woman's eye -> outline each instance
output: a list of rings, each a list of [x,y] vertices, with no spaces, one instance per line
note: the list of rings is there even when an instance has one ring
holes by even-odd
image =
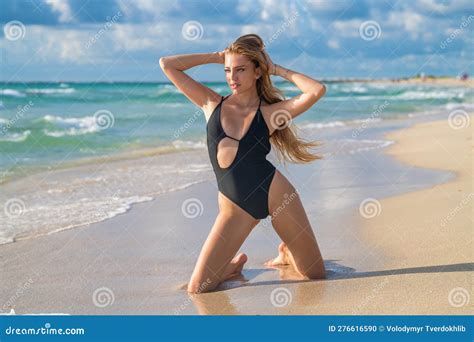
[[[236,69],[239,71],[245,71],[245,69]],[[224,70],[226,74],[227,73],[231,71],[230,70]]]

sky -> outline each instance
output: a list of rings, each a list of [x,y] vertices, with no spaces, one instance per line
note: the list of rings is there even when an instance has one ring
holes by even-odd
[[[409,77],[417,74],[457,76],[465,72],[472,76],[474,10],[469,1],[403,0],[398,1],[380,0],[234,0],[1,0],[0,22],[3,28],[0,32],[1,82],[56,81],[100,82],[123,81],[146,82],[167,81],[158,64],[160,57],[169,55],[220,51],[242,34],[255,33],[261,36],[274,63],[319,79],[348,78],[386,78]],[[225,81],[223,65],[211,64],[193,68],[187,71],[193,77],[201,81]]]

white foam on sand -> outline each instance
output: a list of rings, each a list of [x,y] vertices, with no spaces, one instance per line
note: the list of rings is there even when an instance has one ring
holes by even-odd
[[[31,313],[17,314],[13,308],[7,313],[0,313],[0,315],[69,315],[71,314],[63,313]]]

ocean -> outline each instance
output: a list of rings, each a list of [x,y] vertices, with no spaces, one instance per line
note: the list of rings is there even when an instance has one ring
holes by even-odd
[[[0,200],[4,210],[0,212],[0,244],[51,233],[103,220],[127,211],[135,203],[148,201],[160,194],[181,189],[196,183],[214,179],[207,155],[205,135],[206,125],[204,114],[170,83],[61,83],[0,83]],[[473,89],[469,87],[381,82],[343,82],[327,81],[327,94],[313,107],[293,121],[306,134],[325,143],[320,152],[329,158],[388,146],[391,142],[375,138],[375,131],[380,132],[392,121],[434,116],[446,117],[454,111],[470,111],[473,107]],[[281,82],[275,84],[289,97],[297,95],[299,90],[291,83]],[[205,85],[223,95],[230,93],[226,83],[209,82]]]

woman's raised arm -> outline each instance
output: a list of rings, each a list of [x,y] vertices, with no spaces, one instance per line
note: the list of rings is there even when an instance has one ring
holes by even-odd
[[[224,52],[215,52],[213,53],[208,53],[186,54],[161,57],[159,61],[160,66],[167,77],[185,96],[197,106],[201,108],[206,112],[206,108],[210,102],[214,102],[219,101],[220,95],[215,92],[211,89],[190,77],[184,71],[198,65],[214,63],[224,64]]]
[[[285,119],[289,120],[308,110],[312,106],[326,93],[326,88],[324,84],[304,74],[285,68],[273,63],[269,55],[265,52],[269,70],[272,75],[279,76],[296,85],[302,93],[287,100],[271,104],[270,107],[270,111],[274,113],[284,111],[290,115]],[[281,116],[282,119],[285,116]]]

